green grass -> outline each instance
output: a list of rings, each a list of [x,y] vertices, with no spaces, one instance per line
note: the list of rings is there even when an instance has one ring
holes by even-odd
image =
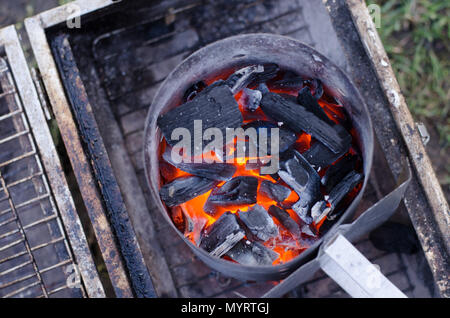
[[[433,124],[438,130],[442,157],[447,158],[450,145],[450,87],[449,83],[450,75],[450,0],[407,0],[403,1],[395,0],[368,0],[367,4],[377,3],[381,8],[381,25],[378,31],[388,54],[394,71],[412,114],[416,121],[424,121],[428,127]],[[448,159],[446,162],[447,176],[439,176],[444,186],[450,184]]]
[[[58,0],[59,5],[63,5],[73,1],[74,0]]]

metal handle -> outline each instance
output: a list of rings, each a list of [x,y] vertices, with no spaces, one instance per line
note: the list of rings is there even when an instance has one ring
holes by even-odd
[[[350,296],[358,298],[406,298],[406,296],[382,274],[380,270],[373,264],[362,254],[341,234],[337,234],[334,238],[329,241],[325,247],[319,261],[320,266],[324,272],[343,288]]]
[[[354,241],[371,231],[389,219],[398,207],[411,180],[411,171],[408,163],[404,170],[400,175],[398,181],[398,186],[392,191],[367,210],[361,215],[351,224],[343,224],[334,230],[330,230],[325,236],[331,239],[326,239],[323,244],[319,247],[318,256],[301,266],[279,284],[262,296],[268,298],[280,297],[312,277],[322,266],[328,256],[323,257],[325,247],[329,251],[333,251],[333,243],[339,243],[343,241],[336,239],[340,236],[346,235],[344,239],[351,245],[345,251],[355,250],[360,254],[352,244],[346,240]],[[381,295],[372,297],[396,297],[386,293]],[[345,288],[336,278],[336,282],[340,284],[345,290]],[[352,296],[357,297],[359,296],[351,294],[350,291],[346,290]],[[361,255],[362,258],[370,264],[370,262]],[[370,297],[367,295],[362,295],[358,297]],[[347,275],[351,276],[353,270]],[[329,276],[334,279],[331,273]],[[400,297],[407,297],[403,295]]]

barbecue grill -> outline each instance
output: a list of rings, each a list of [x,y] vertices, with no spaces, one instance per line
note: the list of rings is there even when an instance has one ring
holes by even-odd
[[[110,296],[125,297],[182,296],[189,297],[344,296],[343,291],[320,271],[314,274],[314,260],[281,281],[249,282],[227,277],[211,269],[195,256],[158,211],[157,204],[150,194],[144,172],[143,143],[145,116],[158,87],[170,72],[191,53],[216,40],[237,34],[261,32],[286,35],[314,47],[346,72],[355,84],[368,106],[375,133],[373,166],[364,195],[355,214],[357,225],[371,206],[396,207],[403,196],[395,220],[414,226],[423,250],[415,256],[377,250],[362,231],[348,236],[371,261],[381,266],[381,271],[408,296],[434,296],[433,286],[428,288],[421,277],[431,271],[436,289],[441,296],[448,296],[448,207],[432,169],[421,139],[405,103],[367,9],[360,1],[249,0],[245,1],[143,1],[81,0],[40,14],[24,21],[38,69],[29,70],[14,26],[0,31],[0,211],[0,295],[6,297],[99,297]],[[57,151],[48,128],[48,121],[55,118],[74,177],[70,184],[60,162],[61,150]],[[95,236],[95,248],[101,256],[94,257],[85,232]],[[401,174],[409,165],[412,169],[408,189]],[[72,199],[79,190],[81,200]],[[102,266],[104,275],[97,274]]]

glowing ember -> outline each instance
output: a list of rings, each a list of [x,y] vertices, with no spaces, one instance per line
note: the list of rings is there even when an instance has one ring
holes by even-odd
[[[294,207],[305,195],[299,189],[308,189],[309,184],[303,184],[300,175],[305,172],[293,172],[288,169],[298,169],[294,163],[286,168],[291,175],[283,178],[281,173],[263,174],[260,168],[270,159],[272,154],[265,157],[252,157],[247,153],[243,156],[235,156],[231,161],[227,159],[226,164],[232,164],[236,169],[231,180],[237,177],[250,176],[258,180],[256,203],[233,204],[237,202],[248,202],[239,198],[243,190],[229,181],[216,181],[216,187],[172,208],[170,214],[175,225],[195,245],[200,246],[201,238],[221,216],[228,212],[236,215],[237,219],[250,211],[257,217],[259,212],[263,219],[255,219],[256,224],[248,225],[252,220],[249,215],[245,215],[245,222],[239,221],[246,234],[240,242],[220,242],[220,255],[230,261],[247,262],[252,265],[269,262],[273,265],[285,263],[296,257],[320,238],[322,225],[337,217],[346,208],[361,189],[361,174],[362,164],[355,141],[355,130],[351,128],[343,107],[331,102],[335,100],[323,87],[319,80],[300,80],[300,76],[292,79],[286,78],[288,72],[280,71],[275,75],[275,66],[271,65],[271,79],[261,74],[262,66],[247,68],[242,75],[222,76],[206,84],[210,85],[219,80],[227,81],[234,76],[230,87],[233,93],[238,89],[234,96],[242,116],[242,125],[268,122],[272,125],[285,129],[297,137],[289,143],[290,149],[280,154],[280,158],[291,152],[296,156],[301,156],[318,140],[303,131],[293,131],[289,124],[267,116],[258,104],[265,93],[259,91],[260,80],[264,79],[270,93],[278,93],[287,104],[292,105],[298,102],[297,97],[301,88],[309,87],[308,96],[313,106],[307,105],[298,106],[309,112],[328,117],[322,122],[327,122],[328,127],[338,127],[351,135],[351,144],[346,152],[338,155],[338,159],[331,165],[326,167],[318,167],[307,164],[316,176],[315,180],[320,180],[316,186],[320,186],[319,197],[312,197],[313,204],[301,207],[308,212],[308,223]],[[168,195],[174,193],[172,184],[174,180],[193,175],[175,167],[162,157],[168,146],[165,138],[161,141],[160,154],[160,170],[163,188]],[[231,198],[228,204],[214,205],[214,213],[204,211],[209,197],[228,182],[230,189],[228,194],[219,193],[220,202]],[[235,138],[233,143],[228,145],[225,155],[209,151],[206,156],[211,159],[220,160],[225,164],[225,157],[236,153],[239,139]],[[199,82],[187,91],[185,101],[195,101],[207,85]],[[271,198],[277,197],[266,188],[271,185],[279,185],[283,201],[278,202]],[[327,170],[336,164],[352,173],[351,178],[338,171],[332,171],[327,174]],[[264,235],[264,223],[270,224],[272,230],[269,235]],[[311,209],[314,204],[321,202],[314,207],[315,218],[311,217]],[[258,236],[251,232],[252,227],[257,230]],[[265,181],[264,190],[260,191],[262,181]],[[314,103],[321,109],[312,110]],[[195,169],[186,169],[195,175]],[[226,228],[220,234],[226,237]],[[248,256],[253,251],[259,255]],[[216,227],[212,233],[220,231]],[[246,106],[241,103],[251,103]],[[294,192],[293,184],[297,186]],[[281,162],[280,169],[284,166]]]

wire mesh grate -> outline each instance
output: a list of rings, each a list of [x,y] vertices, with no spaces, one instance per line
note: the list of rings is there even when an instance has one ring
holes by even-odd
[[[85,297],[85,292],[78,278],[76,266],[44,171],[22,106],[6,56],[2,56],[0,60],[0,297]]]

